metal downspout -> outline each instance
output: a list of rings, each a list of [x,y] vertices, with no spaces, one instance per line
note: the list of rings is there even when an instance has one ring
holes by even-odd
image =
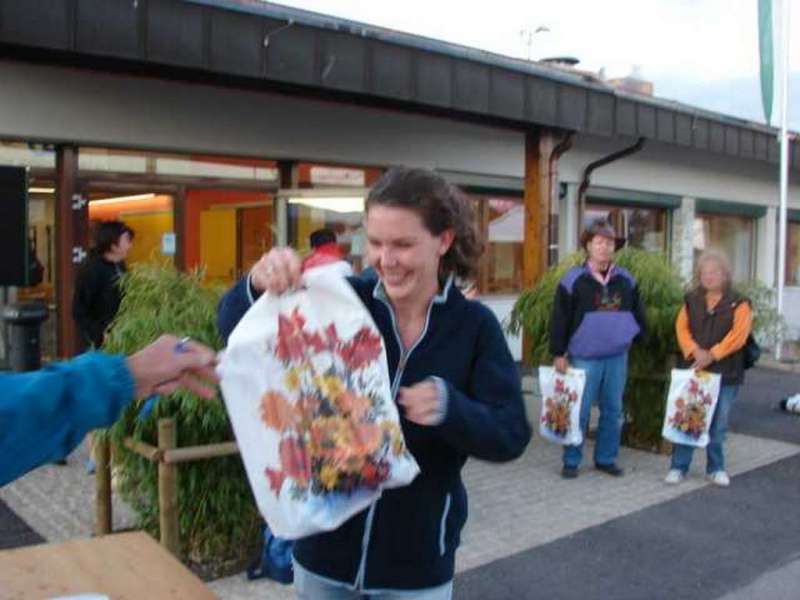
[[[585,194],[590,184],[590,178],[592,173],[596,169],[636,153],[642,149],[645,143],[645,137],[640,137],[634,145],[608,155],[591,163],[585,168],[580,186],[578,192],[579,214],[583,215],[585,211]]]

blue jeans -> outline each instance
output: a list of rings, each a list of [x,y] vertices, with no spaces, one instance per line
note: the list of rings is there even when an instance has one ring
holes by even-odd
[[[419,590],[378,590],[367,593],[352,589],[345,584],[329,580],[310,572],[294,561],[294,584],[298,600],[411,600],[451,600],[453,585],[452,581],[436,587]]]
[[[581,404],[580,426],[585,436],[588,426],[592,404],[597,402],[600,412],[594,455],[595,465],[615,465],[619,449],[622,420],[622,403],[627,374],[627,361],[628,357],[627,352],[615,356],[593,359],[572,358],[570,362],[572,367],[584,370],[586,374],[586,381]],[[582,459],[583,444],[564,447],[563,457],[564,467],[578,467]]]
[[[730,409],[738,393],[739,385],[721,385],[718,401],[709,431],[709,442],[706,448],[707,456],[706,474],[725,470],[725,462],[723,450],[723,446],[727,432]],[[689,469],[695,447],[681,444],[674,444],[671,462],[671,469],[677,469],[685,474]]]

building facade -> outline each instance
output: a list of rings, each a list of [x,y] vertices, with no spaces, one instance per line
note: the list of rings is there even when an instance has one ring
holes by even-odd
[[[169,260],[181,268],[203,267],[209,279],[230,283],[274,244],[289,244],[304,252],[309,232],[322,225],[333,227],[357,268],[363,263],[362,208],[368,186],[388,167],[399,164],[432,168],[463,188],[473,200],[487,248],[477,283],[482,300],[503,320],[517,296],[547,263],[576,249],[580,229],[596,216],[610,218],[628,245],[665,253],[688,278],[696,254],[711,245],[723,248],[732,258],[736,278],[775,285],[778,194],[775,131],[758,125],[569,78],[563,73],[429,41],[294,11],[268,9],[249,2],[156,0],[123,3],[71,0],[72,12],[59,13],[58,3],[22,3],[0,0],[0,43],[7,58],[0,60],[0,164],[30,167],[29,232],[45,270],[45,281],[34,289],[12,291],[12,296],[46,298],[58,316],[50,323],[51,355],[69,354],[68,287],[87,246],[91,221],[121,217],[138,231],[133,261]],[[790,325],[800,326],[800,233],[799,154],[794,144],[785,304]],[[130,20],[130,40],[107,37]],[[161,28],[179,18],[178,34],[168,38]],[[626,148],[630,153],[600,167],[597,162]],[[521,340],[508,338],[515,357],[521,357]]]

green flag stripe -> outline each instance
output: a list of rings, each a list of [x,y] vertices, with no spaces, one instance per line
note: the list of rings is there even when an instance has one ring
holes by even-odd
[[[766,123],[770,125],[773,104],[774,82],[774,64],[772,18],[772,0],[759,0],[758,4],[760,68],[762,101]]]

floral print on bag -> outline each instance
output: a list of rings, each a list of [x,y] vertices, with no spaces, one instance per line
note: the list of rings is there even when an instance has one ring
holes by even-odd
[[[280,434],[279,450],[280,468],[267,467],[264,473],[270,489],[277,497],[287,482],[292,499],[303,499],[309,494],[350,493],[359,488],[375,489],[388,478],[390,472],[389,453],[399,456],[407,452],[399,426],[381,410],[379,382],[371,382],[367,373],[369,367],[382,356],[381,337],[367,327],[360,328],[350,339],[340,339],[334,322],[321,330],[306,329],[306,320],[298,306],[290,314],[279,314],[277,339],[274,346],[267,349],[285,366],[285,376],[277,389],[266,390],[261,399],[260,418],[265,426]]]
[[[398,409],[394,400],[385,345],[373,318],[351,285],[332,264],[307,270],[297,288],[280,295],[263,294],[249,307],[229,337],[227,348],[220,356],[218,369],[225,403],[255,501],[274,536],[295,539],[335,529],[379,499],[385,491],[410,484],[420,470],[403,437]]]
[[[577,393],[567,385],[562,377],[556,377],[554,384],[554,394],[544,399],[544,409],[541,418],[541,423],[555,435],[561,438],[565,438],[570,430],[570,426],[572,406],[576,404],[579,398]]]
[[[676,410],[669,420],[670,425],[688,436],[698,439],[707,428],[709,408],[713,405],[711,394],[702,389],[696,379],[691,379],[688,384],[685,394],[677,398],[675,402]]]
[[[560,373],[552,367],[540,366],[539,371],[539,381],[542,403],[539,421],[539,431],[543,438],[561,445],[577,445],[583,442],[583,434],[580,427],[581,402],[586,379],[585,371],[581,369],[569,368],[566,373]]]
[[[716,406],[720,387],[720,375],[708,372],[689,369],[673,369],[662,431],[662,437],[674,443],[702,447],[708,444],[710,427]]]

